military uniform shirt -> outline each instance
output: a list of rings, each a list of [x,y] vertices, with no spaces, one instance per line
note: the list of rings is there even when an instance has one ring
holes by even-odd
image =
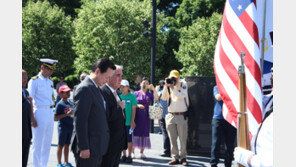
[[[35,80],[33,76],[32,80],[31,78],[28,84],[28,91],[30,95],[33,99],[33,103],[34,107],[48,107],[54,105],[53,96],[54,87],[53,85],[53,81],[48,78],[44,78],[44,77],[40,72]]]

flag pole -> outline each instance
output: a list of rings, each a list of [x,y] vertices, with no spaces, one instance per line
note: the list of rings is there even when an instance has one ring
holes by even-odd
[[[263,77],[264,65],[264,59],[265,45],[265,41],[267,40],[265,36],[265,32],[266,16],[266,6],[267,0],[264,0],[264,9],[263,24],[263,30],[262,34],[263,32],[262,36],[263,34],[261,41],[261,47],[262,45],[261,50],[261,77]]]
[[[246,98],[247,100],[246,93],[246,85],[244,61],[245,53],[241,52],[241,65],[240,65],[238,70],[239,80],[239,105],[238,120],[237,131],[238,131],[237,135],[238,147],[244,148],[245,149],[250,150],[250,146],[249,127],[248,122],[247,107]],[[242,167],[244,166],[240,164],[237,166]]]

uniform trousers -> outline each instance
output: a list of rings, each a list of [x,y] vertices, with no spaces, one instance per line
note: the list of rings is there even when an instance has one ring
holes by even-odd
[[[170,140],[171,148],[171,154],[174,159],[181,159],[186,158],[187,152],[186,147],[187,143],[188,127],[188,119],[185,120],[184,115],[174,115],[170,113],[168,113],[165,118],[166,126],[168,134]],[[179,136],[180,144],[180,154],[179,151],[177,143],[177,139]]]
[[[36,128],[32,128],[33,138],[32,150],[33,152],[33,167],[47,167],[48,160],[50,152],[51,145],[53,133],[54,123],[54,114],[52,109],[48,108],[49,109],[34,109],[34,115],[37,122],[37,126]]]

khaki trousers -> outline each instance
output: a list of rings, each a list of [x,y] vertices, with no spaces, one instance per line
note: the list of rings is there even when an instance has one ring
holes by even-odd
[[[171,145],[171,154],[174,159],[181,159],[186,158],[187,153],[186,148],[187,143],[188,123],[188,119],[185,120],[183,115],[174,115],[170,113],[168,113],[165,118],[167,130]],[[181,150],[180,151],[180,155],[179,152],[177,141],[178,136],[179,137]]]

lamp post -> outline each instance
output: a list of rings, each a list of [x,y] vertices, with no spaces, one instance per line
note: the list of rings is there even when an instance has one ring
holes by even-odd
[[[153,9],[152,14],[152,28],[151,33],[152,37],[151,48],[151,81],[152,85],[154,83],[155,73],[155,63],[156,47],[156,0],[152,0],[152,5]]]
[[[152,9],[153,7],[152,14],[152,28],[151,32],[152,36],[151,49],[151,83],[154,84],[155,74],[155,63],[156,47],[156,0],[152,0]],[[150,132],[153,133],[154,133],[154,120],[151,120],[150,128]]]
[[[150,33],[146,30],[141,33],[146,37],[152,36],[151,43],[151,74],[150,79],[151,77],[151,83],[154,84],[155,74],[155,64],[156,46],[156,0],[152,0],[152,9],[153,7],[152,14],[152,28],[151,25],[147,20],[142,20],[142,24],[147,28],[150,28],[151,26],[151,33]],[[150,127],[150,132],[153,133],[154,133],[154,120],[151,120]]]

